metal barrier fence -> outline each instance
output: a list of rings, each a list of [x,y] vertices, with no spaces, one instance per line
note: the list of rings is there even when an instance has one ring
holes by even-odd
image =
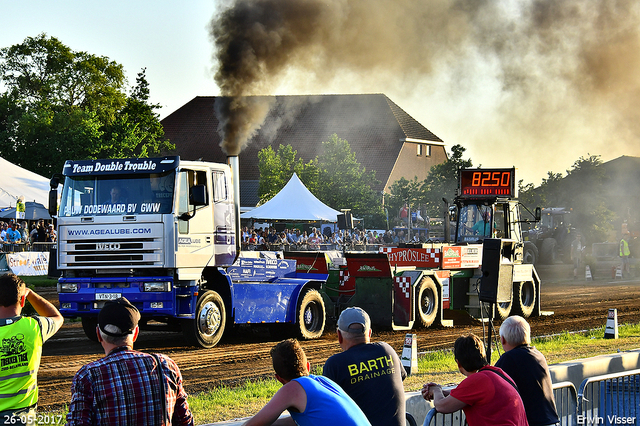
[[[623,372],[591,377],[584,379],[580,386],[577,399],[578,403],[578,411],[577,424],[594,424],[603,425],[626,424],[635,424],[640,414],[640,369]]]
[[[36,252],[49,252],[55,249],[57,243],[53,242],[36,242],[31,244],[27,243],[11,244],[0,244],[0,251],[4,253],[11,253],[31,251]]]
[[[576,424],[577,414],[577,401],[578,401],[576,388],[572,382],[564,381],[566,382],[561,382],[552,384],[553,391],[556,408],[557,413],[559,417],[561,426],[572,426]]]
[[[466,426],[467,424],[465,415],[463,411],[459,410],[452,413],[443,414],[438,412],[435,408],[432,408],[427,414],[424,421],[423,426]]]
[[[577,403],[578,399],[575,387],[572,382],[560,382],[552,385],[555,402],[561,426],[572,426],[576,424],[577,416]],[[427,414],[423,426],[467,426],[465,414],[462,410],[446,414],[440,413],[433,407]]]

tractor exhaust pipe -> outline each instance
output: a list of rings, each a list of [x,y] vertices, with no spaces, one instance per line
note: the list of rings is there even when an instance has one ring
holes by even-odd
[[[227,158],[227,162],[231,169],[233,186],[235,218],[235,234],[236,256],[234,264],[241,251],[241,231],[242,233],[240,217],[240,190],[239,161],[237,155],[229,155]]]

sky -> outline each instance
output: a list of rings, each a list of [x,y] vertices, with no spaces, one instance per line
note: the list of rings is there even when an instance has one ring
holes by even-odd
[[[247,0],[129,1],[94,2],[63,0],[55,2],[35,0],[27,2],[3,2],[0,18],[0,47],[7,47],[44,32],[73,49],[107,57],[123,65],[131,86],[141,68],[146,67],[152,103],[161,104],[160,117],[165,117],[195,97],[228,94],[224,80],[214,78],[218,68],[210,28],[214,15],[217,28],[229,31],[227,25],[242,21],[250,29],[255,29],[255,21],[268,30],[265,34],[277,36],[273,43],[286,52],[277,64],[264,60],[256,65],[265,72],[246,84],[243,94],[278,95],[345,93],[383,93],[445,142],[448,151],[455,143],[466,147],[465,158],[472,158],[475,167],[516,167],[517,178],[538,185],[548,172],[563,173],[579,158],[598,154],[604,162],[625,155],[640,156],[640,3],[630,0],[564,0],[514,0],[461,2],[454,0],[375,0],[371,3],[348,0],[264,0],[272,8],[291,8],[300,13],[285,14],[290,21],[273,28],[258,14],[220,14],[253,3]],[[275,51],[265,50],[270,59]]]

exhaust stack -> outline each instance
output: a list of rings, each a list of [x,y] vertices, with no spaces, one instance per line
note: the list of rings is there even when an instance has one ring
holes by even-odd
[[[231,169],[233,186],[234,198],[235,222],[235,231],[236,259],[234,259],[234,264],[241,251],[241,231],[242,233],[240,218],[240,187],[239,183],[240,179],[239,172],[239,161],[237,155],[229,155],[227,158],[227,162]]]

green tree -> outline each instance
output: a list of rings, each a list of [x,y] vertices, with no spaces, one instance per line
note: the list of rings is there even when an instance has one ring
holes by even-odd
[[[41,34],[36,37],[29,37],[20,44],[0,49],[0,81],[7,90],[0,94],[0,151],[6,159],[35,172],[47,176],[60,171],[65,160],[107,157],[146,156],[174,149],[170,142],[162,140],[163,132],[155,111],[160,106],[148,104],[148,88],[144,69],[139,75],[131,96],[125,92],[126,80],[122,66],[107,58],[83,52],[75,52],[55,38]]]
[[[420,203],[424,198],[424,181],[418,181],[417,177],[410,181],[403,177],[391,184],[389,193],[385,197],[385,207],[389,215],[391,224],[395,224],[398,223],[397,217],[401,208],[406,204],[409,204],[414,212]]]
[[[304,163],[302,158],[296,158],[297,153],[290,144],[285,146],[280,145],[276,153],[270,145],[258,152],[258,167],[260,172],[259,195],[261,204],[274,197],[287,183],[295,172],[308,189],[313,193],[318,185],[318,171],[314,160]]]
[[[260,176],[259,193],[261,202],[267,201],[277,194],[288,181],[295,171],[303,183],[320,201],[337,210],[350,209],[355,217],[364,219],[366,228],[384,227],[384,217],[381,205],[382,199],[372,187],[376,182],[374,172],[368,172],[357,160],[347,141],[339,138],[335,134],[327,141],[322,143],[322,154],[306,163],[301,158],[297,158],[297,152],[289,145],[280,145],[276,153],[270,145],[258,153]]]
[[[444,162],[431,167],[430,171],[423,184],[423,197],[422,202],[426,207],[426,213],[430,216],[435,217],[442,216],[443,208],[443,197],[450,203],[453,201],[457,187],[458,177],[458,169],[472,167],[472,159],[463,159],[463,155],[466,149],[460,145],[453,145],[448,160]]]
[[[575,161],[570,169],[566,171],[566,175],[549,171],[539,187],[533,188],[532,184],[524,185],[519,182],[521,202],[532,203],[528,206],[539,206],[544,208],[561,207],[571,210],[570,221],[570,226],[580,231],[585,238],[586,242],[590,243],[606,241],[613,228],[613,222],[620,219],[609,207],[616,204],[610,195],[609,180],[599,155],[588,155]]]
[[[608,177],[599,155],[590,155],[586,157],[581,157],[574,162],[571,169],[567,171],[567,175],[562,184],[562,192],[568,206],[573,209],[572,216],[572,224],[585,235],[587,241],[591,243],[605,241],[609,233],[613,228],[612,223],[615,217],[614,212],[609,209],[610,201],[608,197],[607,185]]]
[[[162,107],[158,104],[149,104],[149,97],[150,90],[146,77],[146,67],[136,77],[136,84],[133,88],[124,106],[118,113],[113,121],[105,126],[105,131],[103,152],[95,154],[99,157],[146,157],[174,149],[173,145],[164,140],[164,130],[157,111]]]
[[[337,210],[350,209],[354,217],[363,218],[367,228],[382,227],[384,223],[384,215],[382,209],[382,194],[378,195],[372,187],[378,183],[375,177],[375,171],[369,171],[357,161],[355,153],[351,149],[348,141],[344,140],[333,134],[328,141],[322,142],[322,152],[317,158],[319,185],[317,191],[317,197],[326,204]]]

